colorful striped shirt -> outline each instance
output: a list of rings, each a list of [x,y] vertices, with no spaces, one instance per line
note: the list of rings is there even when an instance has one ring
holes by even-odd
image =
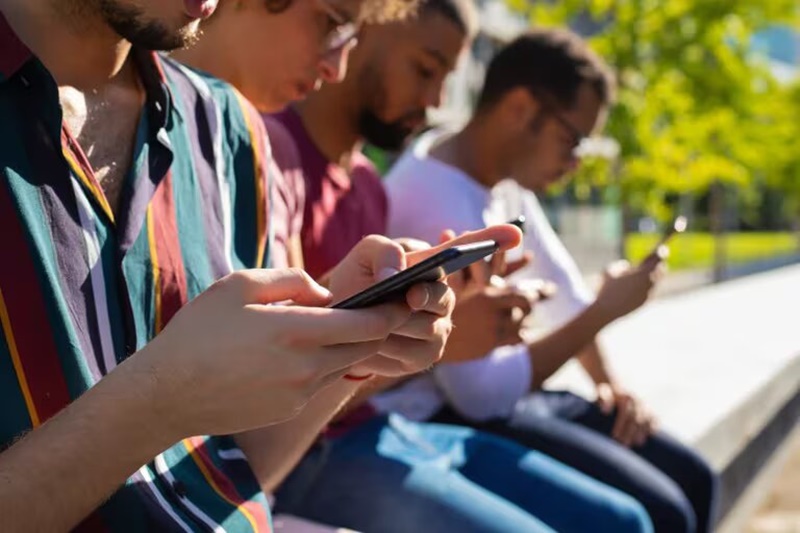
[[[147,93],[137,133],[132,167],[127,175],[117,213],[112,212],[83,152],[63,123],[56,83],[41,62],[32,55],[0,14],[0,258],[0,451],[21,434],[43,423],[92,386],[120,362],[150,341],[183,305],[231,270],[264,266],[269,253],[268,204],[269,147],[260,116],[230,86],[148,51],[134,51],[134,60]],[[242,453],[229,438],[192,437],[182,441],[141,467],[82,527],[93,530],[130,531],[270,531],[269,505]]]

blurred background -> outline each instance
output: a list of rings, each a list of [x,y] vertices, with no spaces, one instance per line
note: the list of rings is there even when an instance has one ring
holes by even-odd
[[[613,258],[624,257],[636,262],[649,252],[663,226],[680,213],[689,218],[689,232],[673,242],[669,264],[673,271],[699,271],[716,280],[800,260],[800,19],[800,4],[795,0],[569,0],[535,2],[527,0],[479,0],[482,30],[471,51],[448,81],[446,105],[431,115],[432,123],[462,124],[470,114],[488,62],[497,49],[529,25],[568,26],[590,40],[594,48],[615,68],[620,86],[618,101],[603,135],[584,145],[584,162],[575,181],[544,198],[552,222],[587,273],[598,271]],[[370,148],[369,153],[383,168],[390,164],[393,156]]]

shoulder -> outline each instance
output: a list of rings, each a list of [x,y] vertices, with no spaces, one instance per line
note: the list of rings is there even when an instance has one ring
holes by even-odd
[[[227,82],[202,71],[189,67],[165,56],[160,56],[161,65],[175,100],[174,105],[180,108],[181,114],[185,120],[195,120],[201,112],[205,119],[207,128],[221,130],[223,139],[231,150],[246,149],[254,149],[263,154],[269,152],[269,146],[261,117],[254,107],[237,89]],[[202,109],[197,109],[197,104],[202,104]]]
[[[261,116],[267,134],[268,134],[272,148],[272,154],[275,161],[281,170],[289,170],[300,169],[301,164],[301,160],[298,147],[294,138],[279,116],[265,114]]]
[[[351,172],[355,178],[367,181],[371,184],[380,184],[381,180],[381,176],[374,163],[369,158],[359,151],[353,152],[353,157],[351,161]]]

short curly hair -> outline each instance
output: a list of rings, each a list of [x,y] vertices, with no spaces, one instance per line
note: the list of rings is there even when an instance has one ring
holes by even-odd
[[[509,91],[519,86],[527,88],[535,94],[545,93],[563,107],[569,109],[575,104],[580,86],[587,82],[605,105],[612,103],[615,97],[615,79],[611,70],[580,36],[566,29],[548,28],[537,28],[524,33],[501,50],[490,62],[477,106],[478,111],[487,109],[497,102]]]
[[[416,12],[421,0],[363,0],[360,16],[361,20],[368,23],[384,23],[404,20]]]
[[[416,12],[420,0],[362,0],[361,9],[359,15],[360,20],[367,23],[383,23],[404,20]],[[293,0],[265,0],[268,9],[274,13],[279,13],[288,8]]]

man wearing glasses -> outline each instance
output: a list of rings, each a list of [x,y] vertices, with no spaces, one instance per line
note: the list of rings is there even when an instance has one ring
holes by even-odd
[[[280,479],[304,435],[313,438],[342,402],[360,387],[363,374],[380,374],[388,359],[409,370],[426,368],[439,358],[449,331],[454,295],[443,282],[423,284],[411,288],[405,301],[351,312],[326,308],[334,298],[342,299],[374,283],[378,274],[424,259],[383,238],[366,239],[329,275],[327,290],[300,271],[263,269],[271,264],[270,153],[260,116],[231,86],[154,52],[184,47],[197,40],[199,22],[215,12],[217,0],[1,0],[0,5],[0,106],[3,116],[0,149],[0,417],[0,529],[11,531],[271,531],[270,512],[265,494]],[[280,2],[292,16],[313,16],[314,25],[300,24],[305,45],[313,47],[314,67],[319,53],[352,40],[352,32],[329,37],[340,25],[321,0]],[[520,238],[517,230],[505,226],[470,236],[509,245]],[[363,5],[391,19],[408,1],[368,0]],[[274,2],[233,0],[222,5],[250,13]],[[412,336],[415,348],[386,347]],[[301,305],[267,305],[290,301]]]
[[[458,133],[433,131],[423,136],[386,177],[386,185],[390,201],[389,235],[414,237],[436,243],[442,230],[467,231],[495,221],[525,217],[524,248],[535,256],[530,265],[508,278],[512,285],[539,278],[554,282],[559,292],[537,308],[552,332],[531,343],[502,347],[476,361],[438,365],[427,379],[438,389],[441,402],[449,403],[433,420],[468,424],[515,439],[636,497],[647,509],[658,531],[706,531],[713,527],[714,474],[699,456],[655,429],[653,417],[612,375],[595,339],[602,327],[644,305],[662,263],[661,251],[634,267],[618,265],[607,273],[602,287],[596,297],[586,286],[577,267],[551,227],[533,191],[544,191],[575,170],[579,162],[576,150],[582,140],[601,127],[612,100],[613,79],[608,69],[576,34],[560,30],[538,30],[522,36],[500,51],[490,64],[473,118]],[[597,405],[571,394],[539,391],[543,382],[572,357],[577,357],[597,387]],[[410,403],[400,389],[390,397],[398,410]],[[406,385],[420,391],[420,382]]]

